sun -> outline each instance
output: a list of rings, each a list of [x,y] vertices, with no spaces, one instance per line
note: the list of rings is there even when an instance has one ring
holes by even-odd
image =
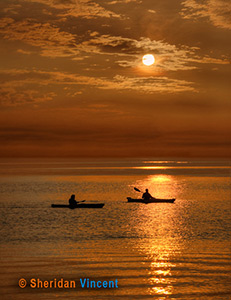
[[[149,66],[153,65],[155,63],[155,59],[153,55],[151,54],[147,54],[143,56],[142,61],[144,65]]]

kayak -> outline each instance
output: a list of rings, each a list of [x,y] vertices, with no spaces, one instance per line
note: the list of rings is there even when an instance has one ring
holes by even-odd
[[[146,201],[143,199],[134,199],[130,197],[127,197],[128,202],[135,202],[148,204],[149,203],[175,203],[173,202],[177,199],[161,199],[153,198],[155,199],[150,199]]]
[[[106,204],[102,203],[80,203],[74,206],[71,206],[67,204],[52,204],[51,207],[54,208],[68,208],[72,209],[77,208],[101,208]]]

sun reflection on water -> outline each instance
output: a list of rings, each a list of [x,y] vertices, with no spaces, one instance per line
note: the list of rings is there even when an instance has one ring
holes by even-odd
[[[133,225],[136,232],[144,238],[138,240],[137,245],[135,245],[136,251],[143,254],[147,263],[147,277],[146,281],[148,295],[160,297],[167,300],[169,296],[173,294],[176,278],[174,275],[176,272],[175,258],[180,256],[181,250],[184,244],[184,240],[181,233],[180,223],[175,221],[179,218],[180,208],[176,209],[175,204],[159,204],[138,205],[134,219],[136,220]],[[137,187],[143,191],[147,188],[152,195],[159,198],[177,198],[182,188],[182,181],[178,182],[177,178],[173,176],[160,174],[148,176],[136,182]]]
[[[175,264],[171,263],[170,259],[171,259],[169,255],[168,260],[166,257],[164,260],[160,261],[155,261],[151,262],[150,267],[149,275],[151,275],[151,277],[149,280],[149,284],[154,286],[150,288],[149,289],[149,293],[153,295],[153,294],[157,294],[168,295],[172,294],[173,288],[173,281],[172,274],[171,270],[175,267]],[[158,250],[162,251],[161,249]]]
[[[179,194],[183,188],[183,184],[182,186],[183,181],[181,179],[181,183],[179,183],[175,176],[160,174],[162,175],[152,175],[148,176],[144,179],[140,180],[138,180],[136,184],[139,189],[143,191],[147,188],[152,195],[153,196],[157,198],[177,198]]]
[[[174,264],[175,257],[180,255],[181,249],[180,243],[175,239],[164,238],[161,240],[156,240],[152,239],[144,240],[137,246],[139,252],[145,255],[147,263],[147,280],[146,278],[147,291],[149,295],[156,296],[158,295],[163,297],[168,296],[173,294],[174,290],[174,286],[176,279],[174,275],[176,266],[175,262]]]

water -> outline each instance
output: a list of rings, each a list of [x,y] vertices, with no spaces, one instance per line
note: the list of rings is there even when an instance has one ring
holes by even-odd
[[[17,159],[0,161],[1,256],[0,287],[1,299],[166,299],[231,299],[230,280],[230,254],[231,250],[230,235],[231,182],[230,163],[226,161],[172,160],[160,161],[147,159],[139,160],[49,160]],[[32,278],[50,281],[55,279],[74,280],[78,283],[76,289],[33,289],[28,286],[24,289],[18,287],[19,278],[25,278],[29,283]],[[65,203],[74,192],[77,199],[105,203],[104,209],[56,209],[49,207],[53,203]],[[157,204],[127,203],[126,196],[141,197],[134,189],[136,187],[143,191],[147,187],[153,196],[160,198],[176,198],[175,204],[161,203]],[[79,278],[89,278],[96,281],[118,281],[118,288],[110,289],[82,289],[79,284]]]

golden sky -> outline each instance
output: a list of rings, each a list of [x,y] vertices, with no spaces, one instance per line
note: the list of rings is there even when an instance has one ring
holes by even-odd
[[[0,74],[1,78],[0,99],[0,155],[4,157],[9,156],[46,156],[51,157],[92,156],[213,157],[230,157],[230,94],[231,4],[230,0],[111,0],[107,1],[73,0],[0,0],[1,14],[0,18],[1,52]],[[154,55],[156,62],[151,66],[142,65],[142,56],[148,53]]]

